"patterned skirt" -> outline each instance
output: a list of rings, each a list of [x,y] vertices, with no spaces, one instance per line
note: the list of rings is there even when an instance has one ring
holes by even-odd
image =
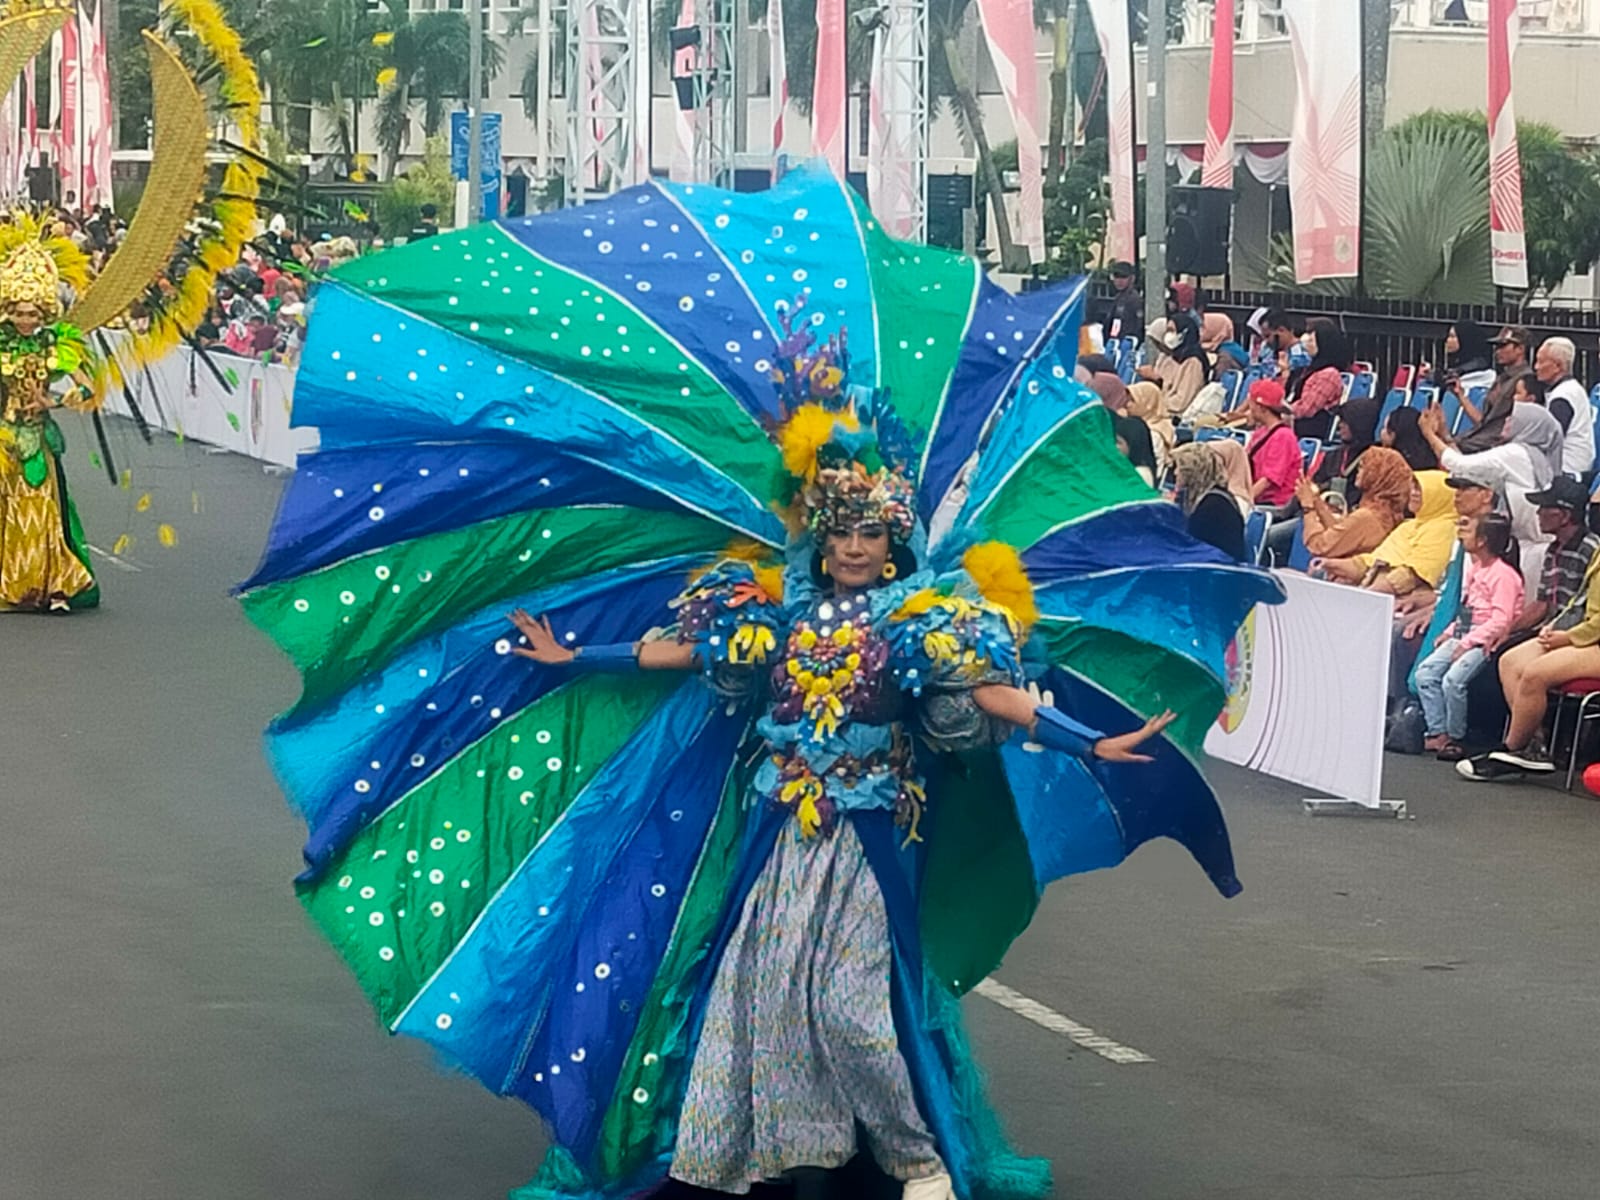
[[[858,1123],[878,1167],[897,1180],[921,1179],[944,1170],[933,1138],[918,1112],[909,1073],[899,1049],[891,1006],[891,944],[883,896],[850,820],[828,837],[801,839],[797,823],[786,824],[750,894],[714,980],[679,1123],[671,1176],[694,1186],[741,1194],[796,1167],[840,1167],[856,1154]]]
[[[93,588],[95,579],[69,543],[67,509],[60,491],[57,463],[51,460],[47,476],[37,488],[29,485],[14,461],[0,461],[0,611],[9,608],[46,610],[54,606],[64,607]]]

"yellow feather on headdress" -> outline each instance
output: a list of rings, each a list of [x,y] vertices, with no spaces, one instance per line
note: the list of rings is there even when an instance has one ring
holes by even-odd
[[[986,600],[1007,609],[1026,629],[1036,623],[1040,616],[1032,585],[1016,549],[1002,542],[992,541],[972,546],[963,556],[962,565]]]
[[[785,467],[790,474],[809,482],[814,480],[818,471],[817,458],[819,451],[831,441],[836,427],[841,426],[851,432],[859,430],[859,422],[852,412],[832,412],[819,405],[807,404],[796,410],[782,428],[779,441]]]

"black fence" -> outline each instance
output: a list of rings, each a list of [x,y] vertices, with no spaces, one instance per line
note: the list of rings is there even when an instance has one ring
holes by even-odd
[[[1282,308],[1302,322],[1316,316],[1332,320],[1351,337],[1358,359],[1375,363],[1381,390],[1385,390],[1401,365],[1443,362],[1443,342],[1450,327],[1458,320],[1472,319],[1494,335],[1503,325],[1519,325],[1529,330],[1534,347],[1548,336],[1566,336],[1578,348],[1574,374],[1590,388],[1600,383],[1600,314],[1575,310],[1542,308],[1523,311],[1514,306],[1478,306],[1374,300],[1348,297],[1233,292],[1208,294],[1207,309],[1226,313],[1234,322],[1241,342],[1249,336],[1244,324],[1257,308]],[[1110,296],[1108,284],[1101,294]]]

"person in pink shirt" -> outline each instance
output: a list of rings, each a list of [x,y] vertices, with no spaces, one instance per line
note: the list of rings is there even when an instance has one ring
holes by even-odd
[[[1246,444],[1253,482],[1253,495],[1256,505],[1276,507],[1288,504],[1294,497],[1295,487],[1303,472],[1303,461],[1299,442],[1289,421],[1284,388],[1278,381],[1267,379],[1254,382],[1248,392],[1247,410],[1253,429]]]
[[[1415,686],[1426,718],[1425,748],[1435,752],[1441,761],[1459,761],[1466,756],[1461,743],[1468,727],[1467,686],[1508,635],[1524,604],[1523,576],[1513,561],[1510,518],[1494,512],[1477,518],[1463,518],[1459,536],[1467,558],[1463,576],[1461,598],[1454,621],[1441,633],[1432,652],[1415,669]]]

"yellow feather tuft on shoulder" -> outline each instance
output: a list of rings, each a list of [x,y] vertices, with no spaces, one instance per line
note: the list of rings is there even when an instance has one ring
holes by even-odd
[[[962,565],[987,601],[1005,608],[1026,628],[1036,623],[1040,615],[1034,596],[1034,591],[1018,552],[1008,544],[992,541],[970,547],[963,556]]]
[[[853,413],[836,413],[814,404],[807,404],[796,410],[782,428],[779,441],[785,467],[790,474],[810,482],[817,474],[817,456],[820,449],[831,441],[836,427],[841,425],[853,432],[859,429],[859,423]]]
[[[728,543],[717,562],[691,572],[689,579],[691,584],[696,583],[720,563],[732,561],[745,563],[750,566],[755,583],[773,600],[781,602],[784,594],[784,566],[773,561],[771,548],[752,539],[740,538]]]

